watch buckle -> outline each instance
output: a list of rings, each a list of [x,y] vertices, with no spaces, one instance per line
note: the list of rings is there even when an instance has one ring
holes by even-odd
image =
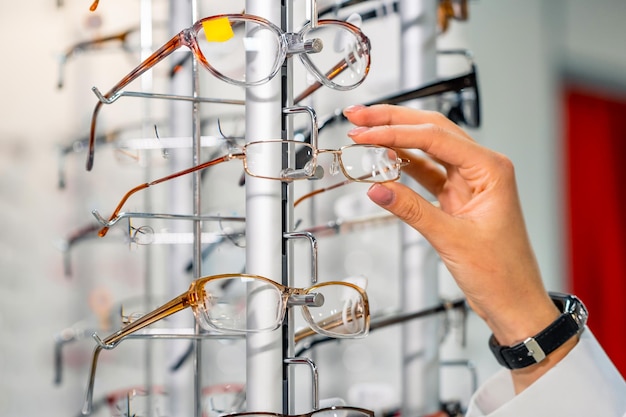
[[[528,351],[527,355],[532,357],[537,364],[546,358],[546,354],[545,353],[538,343],[533,337],[529,337],[522,342]]]

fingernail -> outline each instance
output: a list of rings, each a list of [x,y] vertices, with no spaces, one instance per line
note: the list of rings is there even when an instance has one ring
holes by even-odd
[[[365,126],[358,126],[360,127],[356,127],[347,132],[347,135],[353,137],[353,136],[357,136],[361,134],[370,130],[370,128]]]
[[[386,206],[392,203],[395,197],[395,193],[393,191],[381,184],[375,184],[369,189],[367,194],[372,201],[377,204],[381,206]]]
[[[366,107],[363,105],[357,104],[355,105],[351,105],[343,109],[343,112],[344,114],[349,113],[354,113]]]

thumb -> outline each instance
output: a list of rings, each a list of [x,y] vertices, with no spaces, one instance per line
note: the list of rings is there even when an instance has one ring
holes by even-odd
[[[369,198],[375,203],[398,217],[403,221],[414,228],[432,243],[432,237],[436,237],[438,232],[449,220],[446,214],[437,207],[420,195],[408,187],[403,184],[395,182],[390,182],[386,183],[377,183],[371,186],[367,194]]]

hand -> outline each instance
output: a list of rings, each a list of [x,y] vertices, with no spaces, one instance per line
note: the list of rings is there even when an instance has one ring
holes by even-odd
[[[368,106],[353,106],[344,110],[344,114],[356,127],[347,134],[357,143],[379,144],[395,148],[412,162],[402,170],[418,182],[439,201],[439,206],[434,205],[402,183],[394,182],[373,185],[367,193],[371,200],[400,218],[423,235],[435,249],[465,295],[471,307],[488,325],[501,345],[513,345],[541,331],[557,318],[559,313],[544,287],[541,276],[527,233],[518,196],[513,165],[509,159],[476,143],[466,132],[439,113],[387,105]],[[552,354],[550,360],[516,372],[524,375],[532,368],[558,360],[559,354]],[[426,153],[418,157],[411,149],[418,149]],[[517,385],[520,390],[527,386],[525,381]]]

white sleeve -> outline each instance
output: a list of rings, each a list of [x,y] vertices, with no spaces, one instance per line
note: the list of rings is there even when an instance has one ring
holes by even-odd
[[[529,387],[518,395],[514,394],[510,370],[503,369],[490,378],[473,396],[469,405],[466,417],[536,417],[549,416],[588,417],[592,416],[613,417],[626,417],[626,383],[593,335],[587,327],[583,332],[578,343],[567,356]]]

